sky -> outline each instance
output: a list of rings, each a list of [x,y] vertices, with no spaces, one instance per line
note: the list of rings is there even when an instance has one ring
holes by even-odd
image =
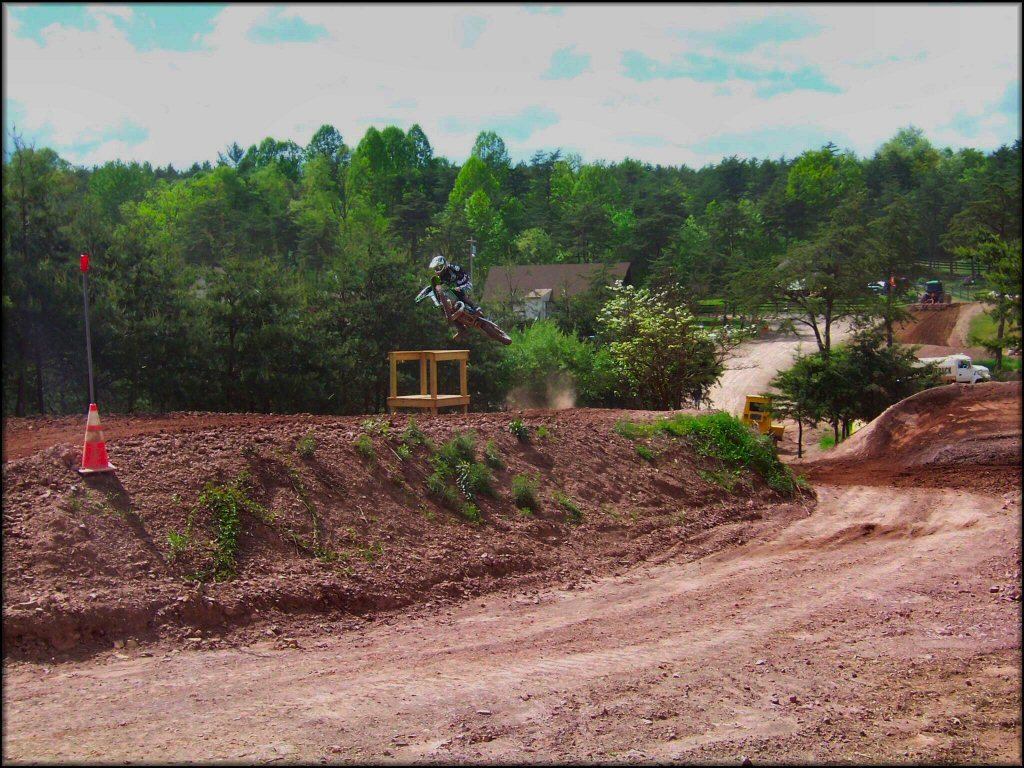
[[[3,4],[3,113],[5,153],[17,134],[25,144],[52,148],[66,160],[84,168],[119,159],[184,169],[216,158],[235,141],[244,149],[269,137],[306,146],[320,125],[332,124],[353,149],[369,128],[421,126],[436,154],[461,165],[481,131],[495,131],[504,141],[513,162],[528,161],[537,152],[577,153],[584,163],[618,162],[628,157],[651,164],[702,168],[726,157],[787,159],[829,143],[867,158],[902,128],[915,126],[936,146],[991,151],[1021,136],[1021,4],[583,4],[547,5],[502,4]]]

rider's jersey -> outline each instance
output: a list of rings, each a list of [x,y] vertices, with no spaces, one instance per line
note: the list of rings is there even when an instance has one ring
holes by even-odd
[[[473,288],[468,274],[463,268],[456,264],[449,263],[439,276],[445,283],[461,291],[468,293]]]

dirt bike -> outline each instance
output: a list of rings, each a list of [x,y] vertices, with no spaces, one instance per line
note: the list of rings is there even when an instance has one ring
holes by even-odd
[[[476,328],[492,339],[509,346],[513,340],[490,319],[483,316],[479,308],[475,312],[458,299],[451,288],[434,276],[431,281],[431,285],[424,287],[415,298],[416,304],[428,298],[437,306],[441,308],[447,322],[460,329]]]

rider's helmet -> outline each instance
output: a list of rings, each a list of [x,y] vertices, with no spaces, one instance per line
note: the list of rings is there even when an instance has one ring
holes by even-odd
[[[429,266],[436,274],[440,275],[447,267],[447,261],[442,255],[436,255],[431,261]]]

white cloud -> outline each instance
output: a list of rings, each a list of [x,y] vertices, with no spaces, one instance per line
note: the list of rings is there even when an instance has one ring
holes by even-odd
[[[88,6],[98,25],[90,32],[52,25],[42,32],[46,46],[19,36],[19,23],[7,12],[5,95],[25,108],[27,131],[49,128],[68,160],[90,164],[120,157],[186,167],[195,161],[211,160],[233,140],[245,147],[269,135],[304,145],[321,124],[332,123],[353,146],[371,125],[420,123],[438,154],[462,163],[476,134],[444,131],[446,120],[457,119],[474,126],[519,114],[531,107],[558,114],[562,122],[536,131],[525,142],[504,137],[513,156],[528,157],[538,149],[581,147],[586,161],[632,157],[654,163],[699,166],[722,158],[692,149],[719,136],[798,126],[849,139],[857,153],[867,155],[906,124],[918,125],[934,143],[991,149],[1015,137],[1019,127],[986,116],[1020,74],[1020,6],[953,6],[567,5],[561,15],[532,14],[514,5],[238,5],[222,10],[198,51],[135,50],[113,21],[132,16],[127,6]],[[802,39],[758,45],[728,61],[759,71],[817,72],[843,93],[798,90],[760,98],[752,81],[699,82],[681,78],[638,82],[623,75],[622,52],[631,50],[667,64],[690,51],[713,56],[714,46],[696,33],[723,32],[739,23],[781,14],[799,14],[822,29]],[[251,27],[267,22],[275,12],[326,29],[327,35],[314,43],[266,45],[248,39]],[[128,122],[148,129],[150,138],[139,144],[110,142],[84,157],[68,149],[88,131],[112,130]],[[571,80],[542,80],[555,51],[568,48],[590,57],[590,70]],[[961,137],[949,124],[957,114],[979,118],[975,137]],[[467,16],[487,19],[472,48],[462,47]],[[621,143],[620,136],[664,137],[664,146]]]

